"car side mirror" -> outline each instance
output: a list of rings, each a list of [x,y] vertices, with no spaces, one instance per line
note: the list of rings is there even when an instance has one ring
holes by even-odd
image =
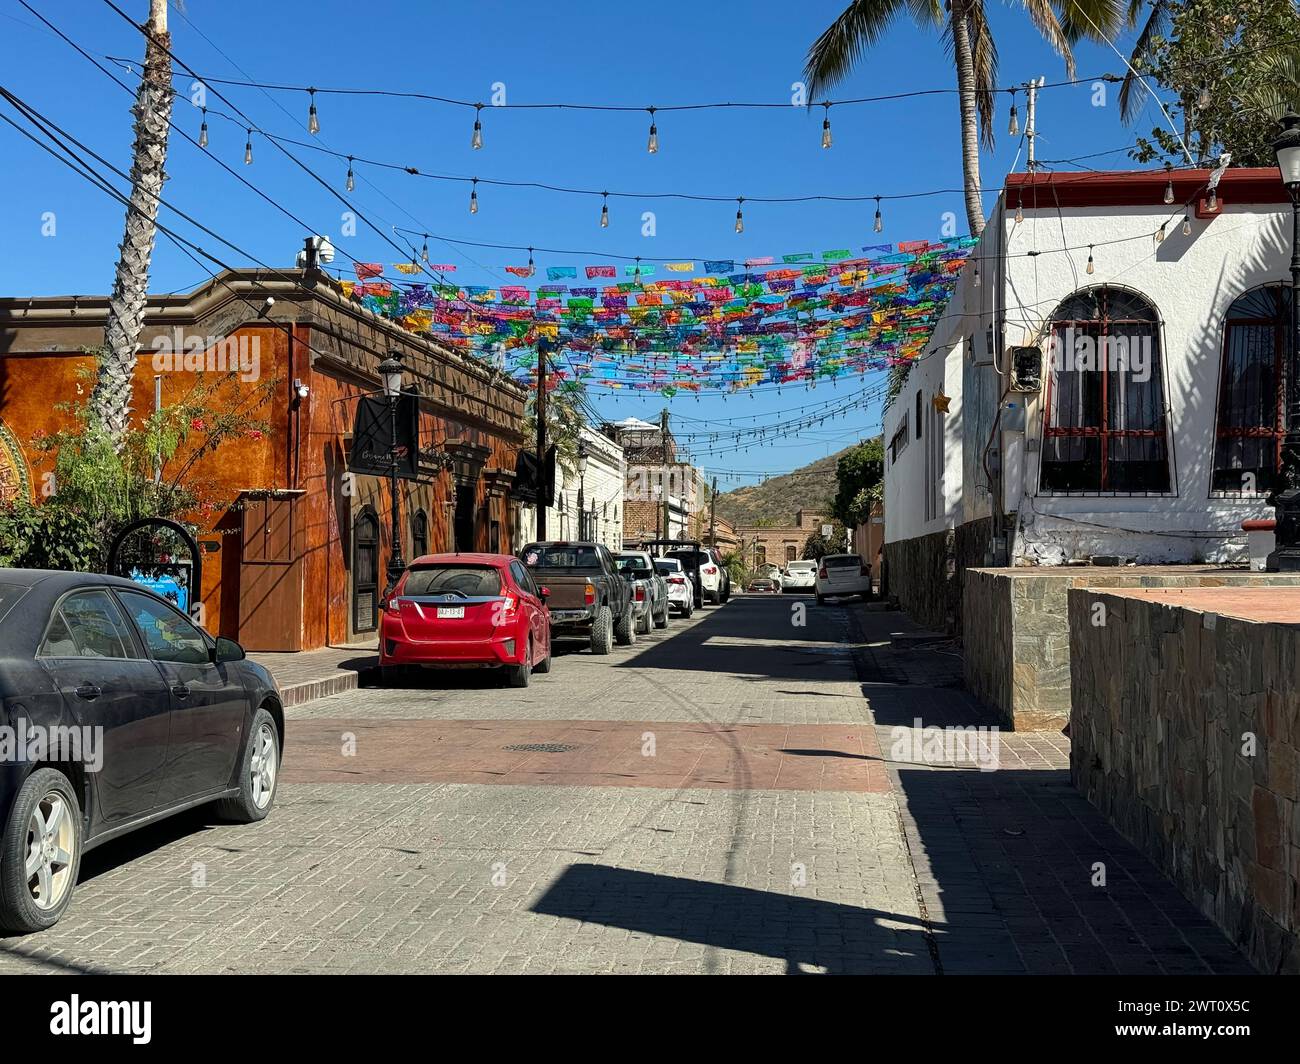
[[[543,586],[538,589],[538,597],[544,602],[549,599],[551,592],[549,588]]]
[[[213,663],[217,664],[232,661],[244,660],[246,656],[244,649],[235,641],[219,636],[211,652]]]

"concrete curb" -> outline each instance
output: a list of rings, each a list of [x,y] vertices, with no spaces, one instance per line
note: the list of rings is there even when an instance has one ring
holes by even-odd
[[[280,691],[283,706],[287,708],[302,705],[311,701],[329,697],[359,688],[363,678],[368,680],[378,670],[375,665],[359,671],[341,671],[336,674],[325,678],[306,681],[281,687]]]

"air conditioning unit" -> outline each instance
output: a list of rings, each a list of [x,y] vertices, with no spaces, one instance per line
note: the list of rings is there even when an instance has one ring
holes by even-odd
[[[1012,346],[1008,350],[1011,373],[1011,389],[1018,392],[1038,392],[1042,389],[1043,361],[1042,350],[1036,346]]]

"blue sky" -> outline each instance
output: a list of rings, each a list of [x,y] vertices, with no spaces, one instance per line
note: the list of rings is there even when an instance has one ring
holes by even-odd
[[[309,5],[189,0],[171,16],[174,52],[200,74],[296,85],[392,89],[487,101],[499,81],[509,103],[572,102],[658,106],[705,101],[788,101],[808,45],[842,9],[845,0],[796,4],[443,4],[318,0]],[[425,102],[319,95],[320,136],[306,134],[307,95],[216,86],[260,127],[349,154],[387,160],[436,173],[637,192],[684,192],[725,196],[886,195],[961,187],[956,100],[951,94],[832,109],[834,146],[820,150],[822,108],[677,112],[657,116],[660,152],[647,154],[648,114],[483,109],[484,148],[470,149],[473,111]],[[745,233],[734,233],[735,204],[611,199],[609,229],[599,228],[600,200],[527,189],[479,187],[480,213],[468,214],[469,187],[358,166],[354,205],[383,229],[396,226],[467,241],[565,249],[585,254],[536,254],[537,266],[598,264],[604,255],[731,259],[940,237],[946,211],[967,231],[960,193],[884,203],[885,233],[872,234],[873,203],[745,204]],[[0,294],[102,294],[110,287],[124,209],[0,123],[0,219],[7,253],[0,261]],[[121,168],[130,168],[130,97],[12,0],[0,0],[0,83]],[[267,264],[290,267],[305,233],[186,141],[172,137],[166,198]],[[362,222],[353,238],[340,234],[342,204],[270,145],[255,137],[253,166],[242,165],[245,129],[211,116],[209,150],[340,247],[339,260],[397,262],[398,254]],[[1149,112],[1125,128],[1114,105],[1093,107],[1089,85],[1050,89],[1039,95],[1039,158],[1066,159],[1126,146],[1152,126]],[[904,15],[890,35],[831,96],[840,98],[953,87],[954,74],[936,33],[917,30]],[[797,436],[699,460],[707,470],[785,471],[832,452],[879,427],[878,401]],[[28,1],[95,55],[140,59],[143,39],[101,0]],[[1002,59],[999,85],[1065,80],[1064,63],[1043,44],[1017,4],[990,9]],[[773,425],[795,407],[833,398],[824,385],[751,397],[677,397],[666,403],[674,416]],[[499,285],[528,255],[431,241],[431,259],[458,263],[457,280]],[[160,238],[150,288],[183,291],[206,279],[204,270]],[[1009,97],[999,99],[998,146],[983,158],[983,184],[998,187],[1021,145],[1006,134]],[[665,399],[592,391],[594,405],[604,416],[655,418]],[[1123,69],[1110,49],[1082,44],[1076,51],[1079,77]],[[290,149],[342,193],[347,163],[308,149]],[[256,265],[165,211],[162,218],[232,265]],[[173,120],[197,137],[200,113],[181,99]],[[1095,169],[1132,166],[1120,153],[1084,162]],[[147,16],[147,0],[117,0],[136,19]],[[655,212],[655,236],[641,235],[644,210]],[[55,236],[41,235],[45,213],[55,214]],[[758,478],[722,476],[723,489]],[[230,108],[209,95],[212,110]]]

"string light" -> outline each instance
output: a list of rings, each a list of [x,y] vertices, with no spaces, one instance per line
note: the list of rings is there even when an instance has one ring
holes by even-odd
[[[656,108],[652,106],[647,108],[651,119],[647,149],[648,153],[653,154],[657,153],[659,149],[657,129],[654,116],[655,116]]]
[[[1019,135],[1020,130],[1016,102],[1016,89],[1011,89],[1010,93],[1012,100],[1010,112],[1008,131],[1010,136],[1014,137]]]
[[[1166,160],[1165,167],[1168,176],[1164,194],[1164,204],[1173,204],[1175,197],[1171,174],[1172,170],[1172,164]]]
[[[478,181],[478,177],[473,178],[469,208],[471,214],[478,214],[478,202],[476,188]]]
[[[737,201],[738,205],[735,224],[735,232],[739,234],[744,232],[743,210],[743,197],[738,197]]]
[[[200,148],[206,148],[208,145],[208,128],[206,120],[206,107],[202,107],[202,116],[201,126],[198,139],[198,144]]]
[[[880,206],[881,197],[875,197],[876,207],[873,229],[876,233],[882,232],[883,228],[883,221]]]
[[[831,106],[828,101],[823,104],[825,110],[822,130],[821,147],[828,150],[832,145],[832,138],[831,127],[829,119],[829,107]]]
[[[1024,222],[1023,209],[1023,193],[1018,192],[1018,199],[1016,212],[1014,218],[1016,224],[1020,224]]]
[[[346,191],[351,192],[355,190],[355,180],[353,166],[353,159],[349,155],[348,164],[348,168],[346,178]]]
[[[315,101],[315,88],[308,88],[310,102],[309,106],[308,123],[307,127],[310,134],[314,135],[318,134],[320,129]]]
[[[609,222],[608,204],[607,203],[608,193],[602,193],[603,198],[600,219],[600,226],[603,228],[608,228]]]
[[[1190,236],[1192,231],[1189,215],[1185,214],[1183,219],[1182,232],[1183,236]]]
[[[253,160],[251,137],[252,131],[250,127],[247,132],[247,137],[245,149],[244,160],[245,165],[250,165]]]
[[[1164,240],[1166,232],[1166,223],[1162,222],[1158,230],[1155,235],[1154,240],[1156,245],[1161,244]]]
[[[420,258],[426,265],[430,262],[428,245],[426,236],[422,245]]]
[[[1197,100],[1197,106],[1201,109],[1208,107],[1211,101],[1211,97],[1208,85],[1203,83],[1200,87]]]
[[[974,262],[973,287],[977,288],[981,287],[981,281],[978,262]]]
[[[472,149],[477,150],[482,148],[483,144],[481,118],[481,111],[483,106],[480,102],[475,105],[475,118],[472,135],[471,144]]]
[[[1218,209],[1217,194],[1217,189],[1212,187],[1209,191],[1209,196],[1207,205],[1207,209],[1212,212],[1217,211]]]
[[[1093,245],[1089,245],[1089,253],[1086,268],[1086,273],[1089,275],[1095,274],[1095,270],[1093,254]]]

